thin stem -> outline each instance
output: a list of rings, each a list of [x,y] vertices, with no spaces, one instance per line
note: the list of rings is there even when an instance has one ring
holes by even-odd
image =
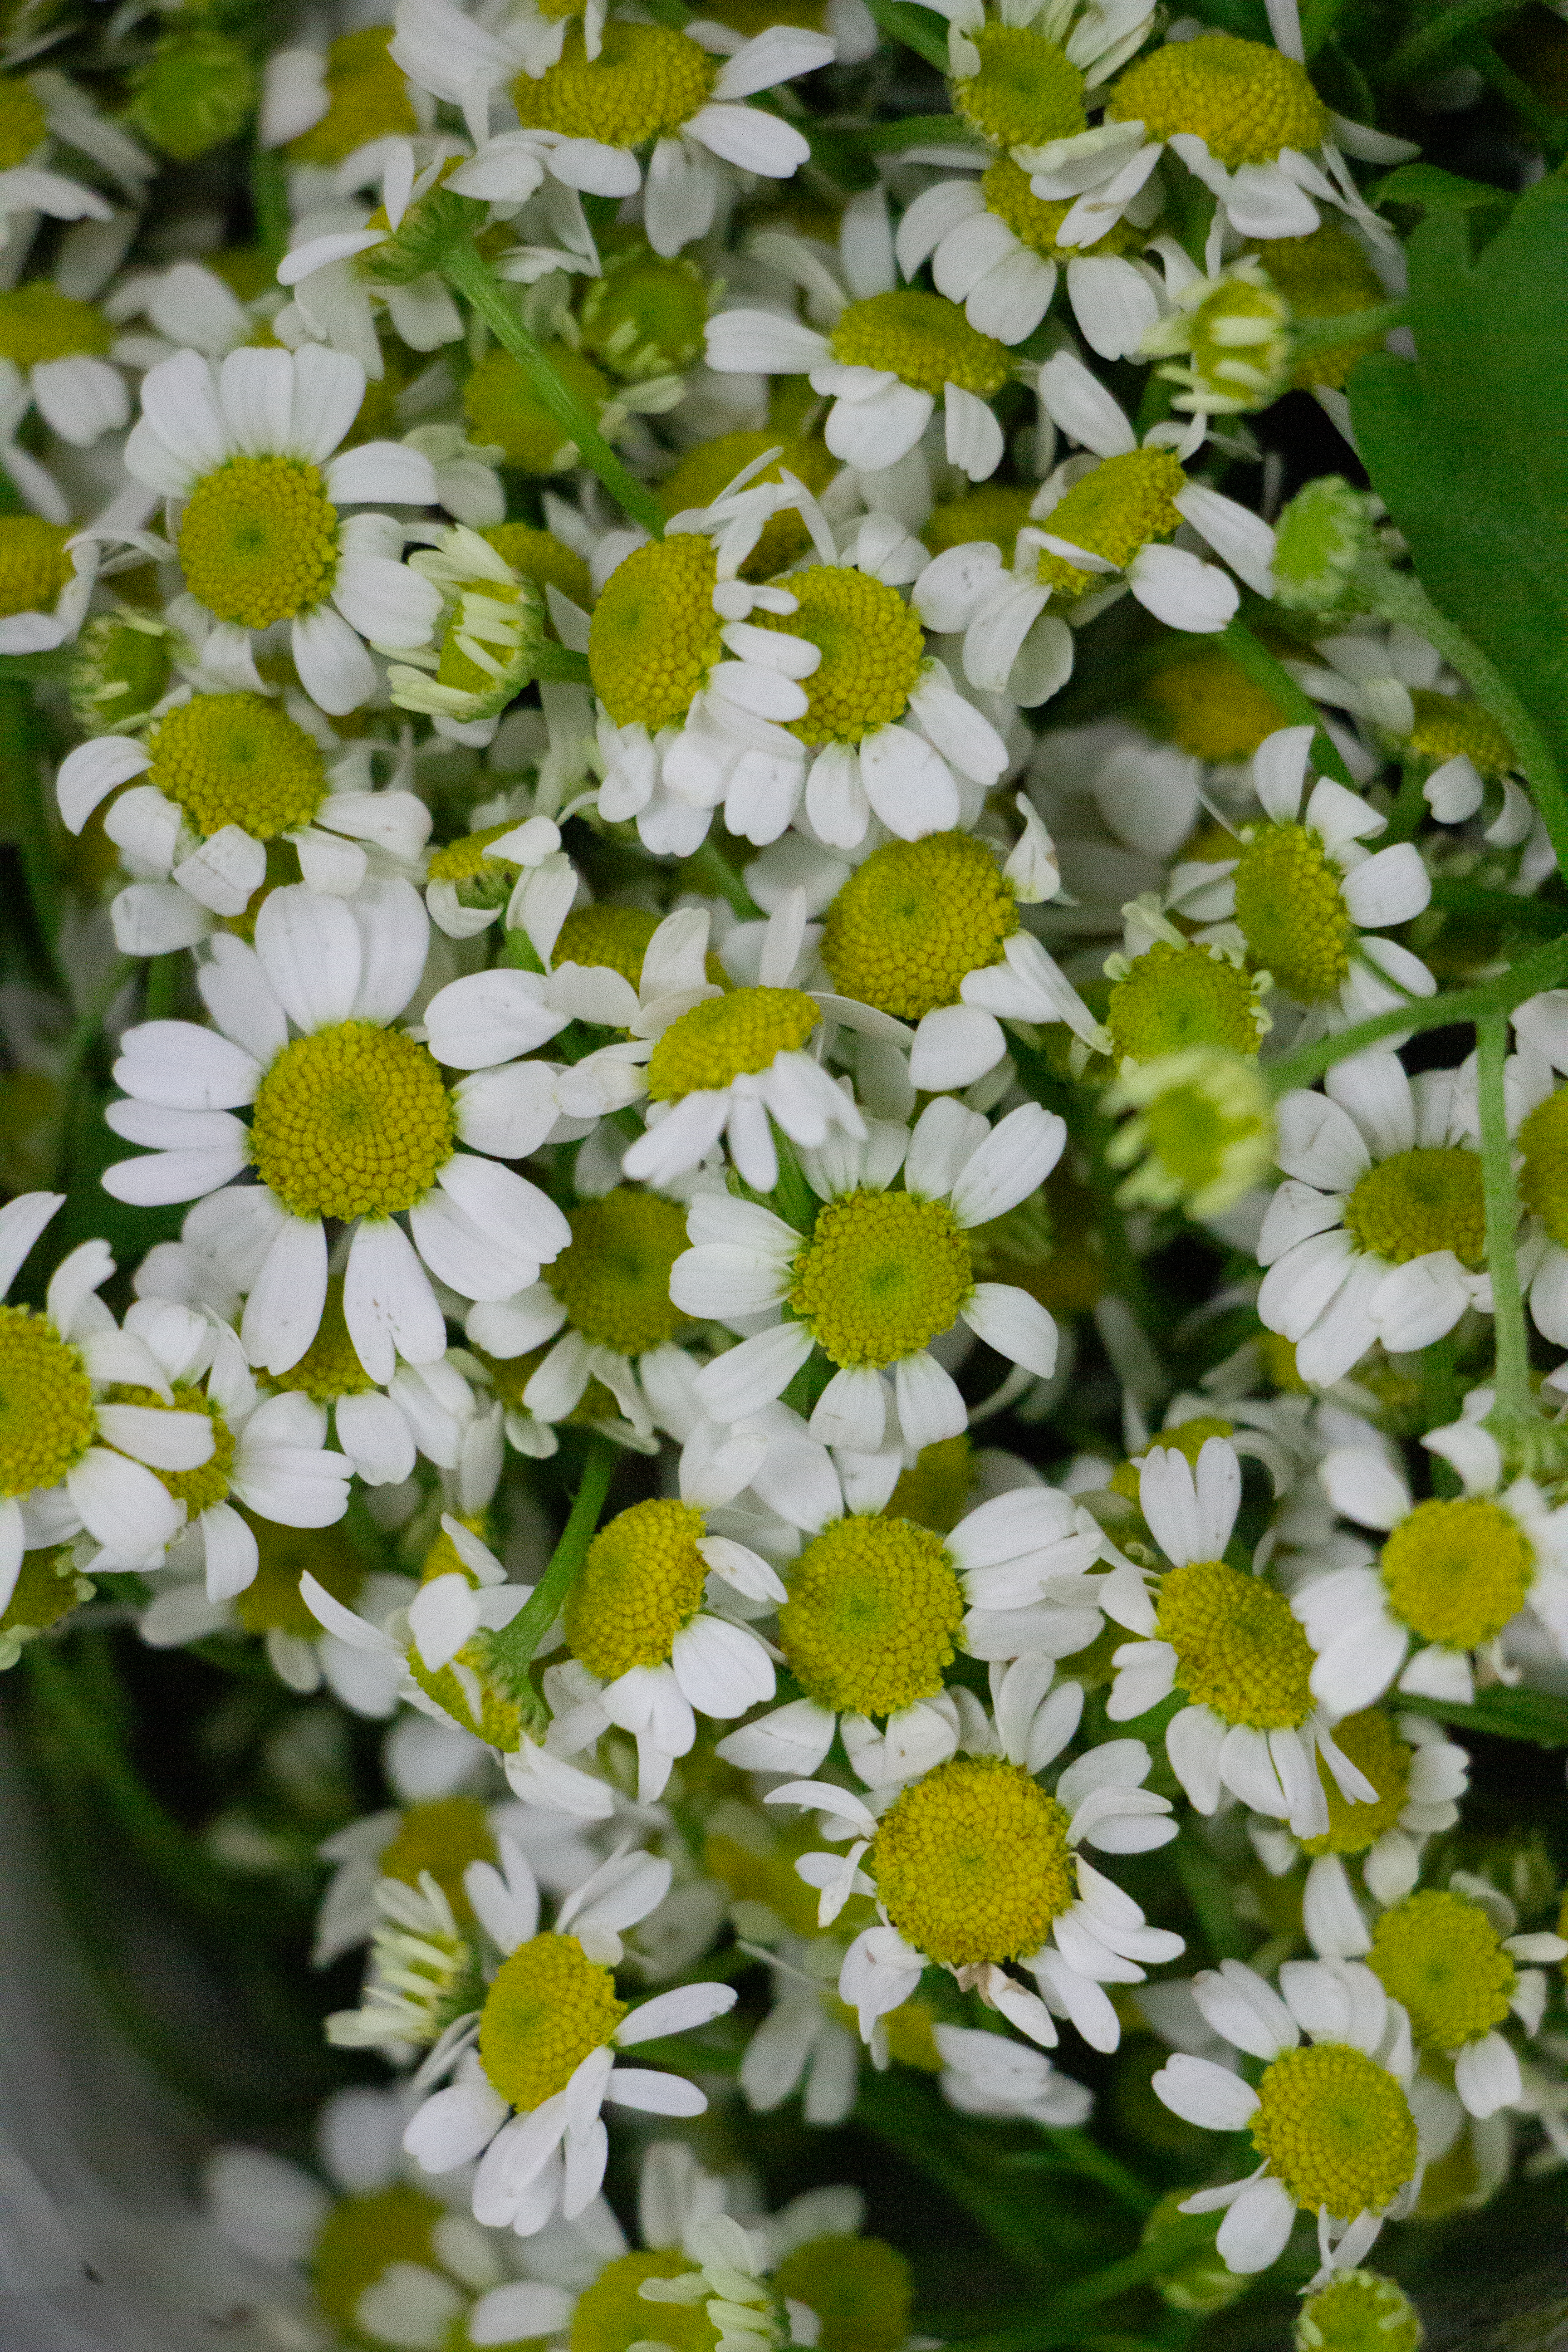
[[[1156,2241],[1099,2272],[1068,2285],[1028,2320],[973,2336],[948,2333],[946,2341],[958,2352],[1047,2352],[1047,2347],[1084,2345],[1083,2313],[1138,2287],[1154,2282],[1173,2269],[1171,2244]]]
[[[742,921],[758,920],[761,911],[745,887],[744,882],[713,838],[709,838],[684,864],[683,877],[693,888],[723,898]]]
[[[1145,2186],[1125,2165],[1077,2127],[1041,2127],[1052,2169],[1069,2170],[1094,2181],[1132,2211],[1147,2214],[1158,2201],[1155,2192]]]
[[[565,1527],[543,1574],[528,1601],[508,1626],[489,1635],[490,1656],[497,1668],[511,1681],[519,1692],[531,1696],[526,1675],[538,1646],[555,1621],[589,1548],[617,1462],[616,1449],[610,1440],[596,1433],[589,1437],[582,1480]]]
[[[1493,1292],[1496,1408],[1500,1419],[1512,1422],[1533,1417],[1536,1408],[1531,1392],[1528,1337],[1515,1247],[1519,1207],[1508,1129],[1505,1085],[1508,1024],[1506,1016],[1499,1013],[1478,1023],[1478,1083],[1484,1197],[1486,1255]]]
[[[1336,317],[1308,317],[1296,321],[1292,346],[1298,357],[1323,348],[1379,338],[1406,320],[1408,304],[1401,299]]]
[[[1568,939],[1559,939],[1521,959],[1510,972],[1496,981],[1425,999],[1415,999],[1285,1055],[1264,1073],[1276,1099],[1289,1089],[1310,1086],[1335,1063],[1384,1039],[1454,1025],[1473,1025],[1493,1015],[1504,1015],[1532,994],[1557,985],[1568,973]]]
[[[1353,789],[1352,781],[1339,751],[1322,726],[1320,714],[1310,698],[1246,623],[1237,616],[1226,625],[1220,641],[1251,681],[1271,698],[1288,724],[1312,724],[1317,730],[1312,746],[1313,761],[1320,772]]]
[[[253,153],[250,169],[250,190],[257,245],[273,270],[288,252],[290,220],[286,167],[278,151],[258,147]]]
[[[100,987],[80,1012],[68,1037],[58,1081],[59,1113],[58,1181],[65,1184],[71,1157],[76,1098],[86,1058],[101,1030],[108,1010],[135,971],[137,960],[124,955],[117,960]]]
[[[524,324],[507,289],[470,240],[450,247],[441,261],[445,274],[502,345],[522,366],[536,394],[569,436],[579,456],[631,517],[657,540],[664,537],[665,517],[654,495],[630,474],[598,429],[589,413],[558,374],[546,352]]]
[[[1419,830],[1426,814],[1425,780],[1418,761],[1407,761],[1405,764],[1398,793],[1385,831],[1378,839],[1379,850],[1413,838]]]

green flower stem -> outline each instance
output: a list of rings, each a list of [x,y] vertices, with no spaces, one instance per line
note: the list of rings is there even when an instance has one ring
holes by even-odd
[[[1310,1086],[1337,1062],[1386,1038],[1459,1024],[1471,1025],[1508,1013],[1531,995],[1560,984],[1568,975],[1568,938],[1560,938],[1520,959],[1510,972],[1493,982],[1410,1002],[1286,1054],[1264,1073],[1275,1098],[1294,1088]]]
[[[588,412],[560,378],[542,347],[524,324],[507,289],[470,239],[448,247],[442,259],[443,272],[502,345],[522,366],[536,394],[574,444],[581,457],[630,516],[656,540],[664,537],[665,517],[654,495],[630,474],[599,430]]]
[[[942,18],[929,9],[908,5],[908,0],[867,0],[877,26],[890,38],[911,49],[944,76],[949,69],[949,49]]]
[[[565,1527],[543,1574],[528,1601],[509,1625],[489,1636],[490,1656],[496,1667],[512,1683],[519,1696],[532,1702],[527,1672],[540,1643],[558,1616],[593,1538],[617,1462],[617,1450],[610,1439],[595,1433],[589,1437],[583,1476]]]
[[[1500,1423],[1510,1425],[1536,1417],[1536,1408],[1531,1389],[1528,1337],[1514,1242],[1521,1211],[1514,1180],[1512,1146],[1508,1133],[1504,1076],[1508,1040],[1508,1017],[1500,1012],[1478,1022],[1478,1084],[1484,1195],[1486,1259],[1493,1291],[1496,1402],[1494,1410]]]
[[[742,921],[758,920],[762,911],[749,894],[743,880],[718,844],[710,837],[682,865],[682,880],[686,886],[707,894],[723,898]]]
[[[1100,2186],[1131,2211],[1147,2215],[1158,2201],[1157,2193],[1147,2187],[1127,2167],[1078,2127],[1039,2126],[1046,2147],[1037,2155],[1031,2151],[1019,2161],[1026,2165],[1037,2163],[1049,2171],[1072,2172]]]
[[[1408,304],[1403,299],[1334,317],[1306,317],[1296,321],[1293,335],[1293,350],[1297,357],[1352,341],[1363,341],[1384,335],[1405,321],[1408,312]]]
[[[1500,926],[1557,937],[1568,931],[1568,908],[1544,900],[1521,897],[1511,892],[1468,881],[1439,877],[1433,879],[1431,903],[1437,909],[1494,920]]]
[[[1323,728],[1319,711],[1307,695],[1247,625],[1238,615],[1228,624],[1218,640],[1249,679],[1273,700],[1288,724],[1312,724],[1317,730],[1312,747],[1313,760],[1320,772],[1354,790],[1353,782],[1336,747]]]
[[[23,677],[0,677],[0,808],[5,819],[5,837],[15,844],[28,901],[42,947],[54,972],[63,984],[67,977],[58,953],[62,902],[43,782],[44,740],[31,686]]]
[[[88,1000],[69,1032],[57,1082],[58,1105],[58,1183],[66,1188],[73,1154],[76,1106],[85,1061],[101,1030],[108,1010],[136,971],[137,959],[119,957],[94,994]]]
[[[288,252],[290,224],[286,165],[277,150],[256,147],[250,164],[250,191],[257,244],[273,270]]]

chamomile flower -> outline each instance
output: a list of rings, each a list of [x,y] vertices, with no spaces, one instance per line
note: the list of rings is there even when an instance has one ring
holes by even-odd
[[[1386,2218],[1405,2213],[1414,2202],[1424,2157],[1407,2091],[1413,2066],[1409,2020],[1369,1969],[1355,1962],[1289,1962],[1280,1969],[1278,1991],[1252,1969],[1230,1959],[1194,1979],[1191,1994],[1212,2032],[1266,2064],[1256,2088],[1213,2059],[1178,2053],[1152,2077],[1155,2093],[1173,2113],[1209,2130],[1248,2132],[1260,2162],[1245,2179],[1187,2198],[1184,2212],[1225,2211],[1216,2245],[1228,2268],[1242,2275],[1266,2270],[1283,2253],[1299,2210],[1316,2214],[1322,2273],[1353,2267],[1364,2258]]]
[[[1238,591],[1227,573],[1169,541],[1185,523],[1260,593],[1268,593],[1273,534],[1256,515],[1203,484],[1188,480],[1182,460],[1196,446],[1203,427],[1154,426],[1142,444],[1121,407],[1081,362],[1060,351],[1039,370],[1040,401],[1053,420],[1091,454],[1064,460],[1036,498],[1008,567],[995,543],[979,541],[950,549],[932,562],[915,597],[929,627],[963,634],[963,669],[972,685],[1033,707],[1058,691],[1073,671],[1072,631],[1127,591],[1169,627],[1202,634],[1222,631],[1238,609]]]
[[[378,304],[399,343],[413,352],[432,352],[463,338],[463,319],[450,289],[437,271],[426,268],[411,277],[399,251],[399,232],[417,222],[419,205],[451,173],[453,161],[468,152],[460,143],[439,136],[433,140],[389,139],[339,169],[338,181],[352,185],[379,179],[383,201],[373,214],[337,203],[295,222],[289,251],[278,267],[278,280],[294,298],[283,321],[359,362],[373,383],[384,377],[386,365],[378,331]]]
[[[1226,1440],[1210,1437],[1193,1465],[1175,1445],[1155,1444],[1142,1461],[1139,1494],[1144,1519],[1169,1564],[1151,1591],[1128,1562],[1107,1580],[1100,1605],[1139,1637],[1118,1647],[1107,1715],[1118,1723],[1135,1719],[1178,1690],[1187,1703],[1165,1727],[1166,1757],[1195,1809],[1214,1814],[1226,1792],[1268,1817],[1286,1819],[1298,1837],[1318,1837],[1329,1828],[1328,1806],[1317,1767],[1320,1756],[1343,1795],[1369,1803],[1374,1786],[1335,1743],[1313,1684],[1313,1650],[1284,1596],[1260,1575],[1234,1567],[1226,1559],[1242,1495],[1238,1458]]]
[[[899,286],[891,231],[882,194],[875,190],[852,198],[845,212],[837,277],[804,241],[773,233],[761,248],[770,264],[805,281],[811,314],[823,318],[825,331],[774,310],[731,306],[708,320],[707,364],[719,373],[808,377],[812,390],[832,401],[822,432],[829,452],[860,472],[875,474],[894,466],[918,445],[942,401],[946,457],[976,482],[994,474],[1003,456],[1003,433],[990,403],[1013,376],[1013,362],[1005,345],[971,325],[960,306],[942,296]]]
[[[1073,2128],[1087,2122],[1094,2102],[1088,2089],[1059,2071],[1042,2052],[1005,2035],[940,2022],[931,2031],[942,2065],[941,2090],[950,2105],[965,2115],[1025,2119],[1049,2128]]]
[[[417,653],[415,664],[393,665],[387,681],[396,707],[431,714],[440,735],[481,746],[492,741],[500,715],[533,678],[544,625],[543,599],[532,583],[515,572],[500,551],[478,532],[459,523],[445,530],[437,546],[411,555],[408,565],[441,591],[443,611],[431,646]]]
[[[782,1394],[795,1372],[818,1352],[835,1369],[813,1418],[817,1437],[860,1453],[879,1450],[894,1411],[903,1444],[915,1450],[963,1431],[968,1416],[957,1386],[929,1349],[960,1322],[1000,1353],[1047,1379],[1056,1364],[1057,1325],[1032,1297],[1010,1285],[975,1282],[969,1232],[1004,1214],[1037,1190],[1060,1157],[1067,1135],[1061,1118],[1030,1103],[1009,1113],[994,1129],[948,1096],[930,1103],[912,1129],[879,1121],[862,1144],[847,1140],[803,1157],[807,1181],[822,1204],[805,1235],[761,1205],[700,1193],[688,1218],[693,1247],[672,1271],[671,1296],[691,1315],[726,1321],[770,1316],[779,1318],[711,1363],[697,1381],[698,1400],[713,1419],[734,1423]]]
[[[618,2053],[642,2041],[686,2032],[728,2011],[737,1999],[733,1988],[714,1982],[677,1988],[632,2008],[616,1995],[614,1969],[624,1957],[623,1933],[654,1910],[669,1889],[671,1864],[645,1853],[623,1853],[607,1862],[558,1906],[552,1929],[541,1930],[538,1885],[521,1852],[503,1838],[501,1870],[476,1862],[464,1874],[468,1899],[502,1960],[476,2014],[435,2052],[422,2086],[456,2067],[456,2080],[427,2096],[405,2127],[404,2146],[426,2171],[440,2175],[481,2158],[472,2188],[475,2219],[529,2236],[560,2210],[569,2219],[584,2211],[603,2179],[608,2141],[599,2112],[605,2102],[667,2115],[700,2115],[708,2103],[683,2076],[615,2064]]]
[[[1323,1093],[1292,1091],[1278,1104],[1278,1161],[1287,1179],[1269,1202],[1258,1247],[1267,1271],[1258,1297],[1259,1317],[1295,1346],[1300,1376],[1315,1385],[1329,1386],[1351,1370],[1375,1340],[1395,1352],[1424,1348],[1453,1328],[1468,1307],[1490,1312],[1473,1066],[1407,1076],[1394,1053],[1374,1048],[1332,1066]]]
[[[344,1269],[343,1312],[360,1362],[377,1382],[392,1379],[399,1355],[418,1365],[446,1352],[446,1324],[427,1272],[468,1297],[510,1296],[565,1245],[571,1232],[559,1210],[535,1187],[487,1155],[533,1149],[524,1094],[504,1072],[477,1074],[448,1089],[432,1049],[393,1024],[421,982],[428,946],[428,918],[410,884],[369,882],[352,902],[291,885],[269,894],[257,918],[255,948],[225,938],[198,980],[216,1028],[180,1022],[146,1024],[127,1033],[117,1071],[127,1096],[109,1114],[116,1133],[154,1146],[153,1157],[118,1163],[105,1180],[117,1197],[148,1204],[218,1193],[251,1167],[258,1184],[227,1192],[236,1247],[255,1251],[267,1234],[240,1329],[250,1361],[278,1374],[297,1364],[317,1334],[328,1292],[327,1219],[353,1229]]]
[[[721,1740],[716,1753],[744,1770],[808,1774],[821,1767],[837,1734],[858,1777],[875,1789],[915,1778],[956,1752],[963,1727],[958,1706],[944,1688],[945,1674],[960,1652],[986,1660],[1068,1655],[1092,1642],[1101,1624],[1087,1570],[1100,1556],[1102,1538],[1089,1514],[1053,1489],[1030,1486],[995,1497],[961,1517],[945,1537],[892,1512],[888,1502],[900,1465],[896,1452],[880,1456],[882,1504],[875,1508],[875,1491],[850,1501],[828,1452],[801,1431],[793,1444],[774,1444],[752,1489],[803,1543],[783,1568],[784,1599],[778,1608],[775,1640],[785,1664],[805,1695]]]
[[[54,168],[60,144],[99,165],[133,202],[140,199],[154,169],[153,159],[115,122],[100,113],[65,75],[53,69],[20,75],[0,74],[0,223],[28,213],[63,220],[106,222],[112,218],[112,207],[98,191]]]
[[[131,408],[123,367],[136,362],[135,347],[124,348],[96,299],[117,269],[132,224],[127,220],[107,244],[102,231],[66,247],[53,278],[34,277],[0,292],[0,405],[13,421],[33,404],[47,427],[75,447],[86,448],[128,423]],[[37,462],[20,467],[15,477],[24,494],[51,478]],[[64,521],[65,512],[49,512],[49,520]]]
[[[310,343],[298,352],[247,349],[232,352],[218,367],[187,351],[151,370],[142,384],[142,415],[125,446],[128,470],[174,506],[174,539],[187,589],[226,627],[251,632],[286,622],[300,683],[321,709],[338,716],[358,708],[375,691],[375,673],[363,640],[402,650],[426,643],[439,614],[438,592],[400,562],[405,527],[385,514],[339,511],[374,499],[419,507],[435,501],[436,483],[428,459],[398,443],[373,440],[332,456],[354,422],[366,389],[363,367],[342,353]]]
[[[0,515],[0,656],[48,651],[75,637],[80,629],[100,570],[123,566],[101,567],[100,543],[89,533],[74,533],[68,523],[47,520],[41,513]]]
[[[1498,1443],[1478,1421],[1467,1420],[1427,1433],[1421,1443],[1457,1469],[1464,1492],[1415,1502],[1403,1470],[1384,1445],[1363,1442],[1335,1448],[1325,1456],[1320,1475],[1331,1501],[1346,1517],[1385,1536],[1376,1564],[1342,1568],[1301,1584],[1292,1604],[1319,1653],[1312,1677],[1315,1693],[1338,1713],[1368,1705],[1392,1684],[1408,1694],[1468,1704],[1474,1696],[1474,1663],[1511,1679],[1506,1632],[1526,1609],[1539,1620],[1557,1650],[1568,1643],[1568,1505],[1551,1506],[1532,1478],[1507,1482]]]
[[[1516,1145],[1521,1158],[1518,1179],[1521,1200],[1531,1222],[1526,1228],[1524,1269],[1532,1319],[1544,1336],[1559,1345],[1568,1339],[1568,1166],[1563,1145],[1568,1133],[1568,1088],[1556,1084],[1559,1074],[1568,1069],[1568,992],[1551,991],[1526,1001],[1511,1015],[1520,1052],[1508,1066],[1510,1118],[1517,1121]]]
[[[1177,1957],[1180,1937],[1146,1926],[1140,1907],[1077,1851],[1084,1843],[1110,1853],[1149,1851],[1176,1834],[1168,1801],[1143,1788],[1151,1759],[1142,1741],[1114,1741],[1090,1749],[1058,1775],[1052,1794],[1039,1781],[1078,1727],[1084,1694],[1077,1683],[1051,1688],[1053,1662],[1028,1660],[989,1670],[994,1717],[971,1707],[962,1752],[901,1789],[878,1791],[875,1808],[829,1782],[795,1780],[769,1792],[767,1802],[808,1806],[835,1819],[834,1835],[854,1839],[846,1853],[806,1853],[796,1866],[804,1879],[820,1888],[819,1923],[829,1926],[852,1895],[874,1895],[882,1923],[861,1932],[845,1956],[838,1988],[868,2038],[876,2020],[908,2000],[927,1965],[942,1966],[1032,2041],[1052,2048],[1058,2040],[1053,2016],[1068,2017],[1094,2048],[1115,2050],[1121,2028],[1104,1984],[1142,1982],[1144,1967]],[[1016,1964],[1035,1978],[1032,1993],[1008,1969]]]

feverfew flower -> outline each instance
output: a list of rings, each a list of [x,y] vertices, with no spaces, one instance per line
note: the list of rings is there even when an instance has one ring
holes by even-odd
[[[57,144],[64,144],[104,169],[131,200],[139,200],[154,168],[153,160],[117,125],[100,113],[65,75],[53,69],[19,76],[0,76],[0,223],[31,213],[65,220],[110,221],[113,208],[100,193],[52,168]]]
[[[1568,1070],[1568,990],[1538,994],[1515,1009],[1511,1019],[1521,1052],[1510,1061],[1506,1074],[1510,1124],[1517,1122],[1516,1145],[1521,1157],[1518,1180],[1521,1201],[1530,1219],[1523,1238],[1523,1267],[1531,1315],[1539,1331],[1558,1345],[1568,1343],[1568,1186],[1564,1182],[1563,1137],[1568,1130],[1568,1088],[1555,1084],[1559,1073]]]

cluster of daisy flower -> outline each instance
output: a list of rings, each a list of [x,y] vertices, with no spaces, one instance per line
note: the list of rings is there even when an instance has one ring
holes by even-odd
[[[748,2352],[1078,2342],[1173,2346],[1250,2294],[1259,2347],[1415,2352],[1422,2289],[1499,2224],[1509,2263],[1561,2216],[1568,2140],[1568,808],[1524,688],[1465,637],[1357,453],[1356,383],[1414,369],[1405,247],[1533,199],[1562,65],[1417,26],[1368,79],[1354,16],[1281,0],[1179,17],[1131,0],[465,0],[79,11],[31,0],[0,9],[0,756],[9,922],[0,992],[0,1646],[44,1772],[93,1789],[170,1906],[283,1957],[257,2013],[309,2012],[288,2133],[208,2138],[204,2213],[229,2252],[195,2302],[280,2352]],[[881,2179],[873,2142],[996,2249],[958,2256]]]

